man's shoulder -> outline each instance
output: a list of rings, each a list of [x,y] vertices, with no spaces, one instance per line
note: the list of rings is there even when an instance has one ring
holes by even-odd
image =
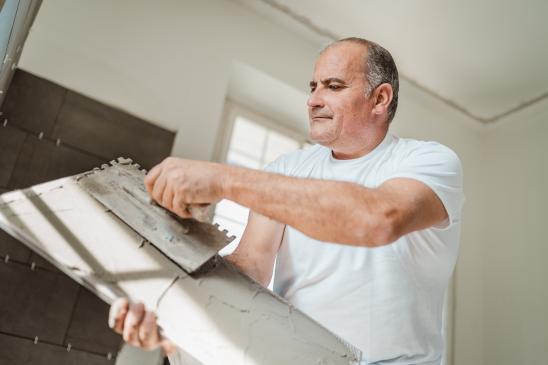
[[[395,137],[396,142],[394,146],[394,153],[403,157],[415,157],[433,155],[443,156],[449,159],[459,159],[459,158],[456,152],[448,146],[436,141],[430,140],[423,140],[408,138]]]

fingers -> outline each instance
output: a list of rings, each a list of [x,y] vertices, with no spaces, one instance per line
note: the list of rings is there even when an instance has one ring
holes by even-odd
[[[189,205],[185,202],[181,196],[176,195],[173,200],[173,202],[172,211],[179,216],[183,218],[192,218],[192,214],[189,210]]]
[[[113,329],[117,334],[122,334],[123,330],[124,323],[127,313],[129,309],[129,301],[125,298],[120,298],[115,301],[111,306],[109,312],[109,317],[108,321],[109,327]]]
[[[168,178],[166,173],[158,173],[158,176],[151,175],[151,179],[156,178],[152,184],[150,192],[152,199],[162,206],[183,218],[192,218],[192,213],[187,209],[188,205],[183,200],[180,194],[175,194],[173,184],[168,184]],[[151,170],[151,174],[156,172]]]
[[[194,218],[201,221],[206,221],[209,216],[207,209],[203,209],[194,206],[211,204],[221,199],[221,189],[219,186],[219,182],[223,176],[219,174],[225,170],[218,168],[222,165],[199,161],[192,161],[169,157],[160,164],[151,169],[144,181],[147,189],[153,200],[160,205],[183,218]]]
[[[132,303],[129,307],[129,311],[126,317],[122,334],[123,339],[128,343],[134,346],[138,347],[142,346],[139,340],[139,326],[140,326],[145,314],[145,309],[143,303]]]
[[[152,189],[151,195],[154,200],[159,204],[162,204],[163,195],[166,188],[167,180],[165,174],[161,174],[156,180]]]
[[[158,177],[159,177],[162,170],[162,164],[159,164],[154,167],[149,171],[144,180],[144,183],[146,187],[149,194],[151,194],[155,183]]]
[[[109,317],[109,325],[113,330],[122,335],[123,339],[129,344],[146,350],[150,350],[161,347],[166,354],[171,354],[176,351],[175,345],[161,336],[159,330],[155,313],[146,310],[142,303],[129,303],[128,299],[124,298],[115,301],[110,308]]]
[[[173,211],[173,199],[174,197],[173,188],[167,185],[164,189],[161,200],[161,205],[167,209]]]
[[[157,347],[160,343],[160,338],[156,321],[157,320],[156,315],[152,312],[146,312],[139,328],[138,337],[140,343],[144,349],[152,349]]]

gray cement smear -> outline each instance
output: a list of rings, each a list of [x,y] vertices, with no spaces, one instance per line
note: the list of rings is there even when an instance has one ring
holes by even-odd
[[[260,364],[276,365],[309,364],[319,365],[358,364],[362,356],[360,351],[341,339],[281,298],[240,272],[229,263],[218,256],[210,271],[190,276],[89,195],[82,190],[73,176],[38,185],[25,190],[6,193],[0,196],[0,227],[21,240],[32,249],[43,256],[75,280],[87,287],[108,303],[120,296],[127,296],[132,300],[144,302],[148,309],[156,310],[164,335],[181,348],[179,355],[184,364],[241,364],[245,365]]]

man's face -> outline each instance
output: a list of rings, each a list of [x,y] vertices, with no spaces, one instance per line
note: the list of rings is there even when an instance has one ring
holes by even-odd
[[[366,94],[367,81],[365,75],[364,64],[367,50],[363,46],[349,42],[345,42],[328,47],[319,57],[316,62],[312,81],[310,83],[311,93],[307,103],[308,107],[310,130],[310,137],[313,141],[334,149],[341,148],[350,148],[358,142],[364,134],[371,111],[372,106]]]

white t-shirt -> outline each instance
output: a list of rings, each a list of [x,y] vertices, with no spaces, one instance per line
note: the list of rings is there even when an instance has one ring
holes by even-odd
[[[462,207],[464,200],[461,164],[454,151],[438,143],[399,138],[388,133],[384,140],[369,154],[353,160],[336,160],[329,149],[318,145],[282,156],[267,167],[267,171],[298,177],[354,182],[369,188],[377,187],[387,180],[400,177],[416,179],[430,187],[442,201],[449,216],[448,220],[437,226],[407,234],[391,244],[375,248],[358,247],[319,241],[311,238],[287,225],[276,264],[273,290],[341,337],[361,349],[366,364],[440,364],[444,348],[442,332],[442,316],[445,294],[458,254]]]

